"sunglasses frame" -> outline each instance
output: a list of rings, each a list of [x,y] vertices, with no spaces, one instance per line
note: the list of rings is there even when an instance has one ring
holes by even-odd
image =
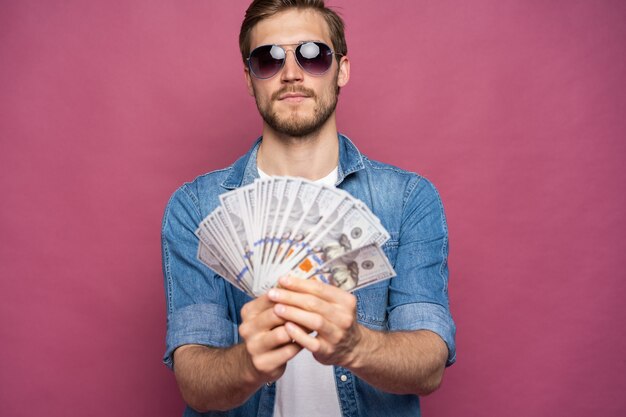
[[[264,80],[265,79],[270,79],[280,72],[284,67],[287,58],[287,54],[289,51],[293,52],[295,60],[300,68],[308,74],[315,76],[321,76],[327,73],[332,66],[332,60],[330,66],[323,73],[313,73],[303,67],[298,59],[298,55],[296,53],[296,49],[303,45],[310,43],[321,44],[327,47],[333,57],[338,56],[344,56],[344,54],[336,53],[329,45],[324,42],[318,41],[301,41],[301,42],[289,44],[265,44],[255,47],[250,53],[246,60],[247,66],[250,72],[255,78]],[[268,46],[277,47],[283,50],[284,53],[284,57],[280,66],[272,75],[265,77],[261,77],[256,74],[253,69],[250,61],[254,52],[260,48]],[[285,46],[295,46],[295,48],[285,49]]]

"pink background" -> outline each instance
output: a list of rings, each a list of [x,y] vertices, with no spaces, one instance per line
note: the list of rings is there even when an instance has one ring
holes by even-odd
[[[620,416],[626,414],[625,311],[624,236],[626,137],[626,3],[621,1],[531,0],[415,1],[332,0],[345,17],[352,69],[351,83],[342,90],[338,114],[340,128],[370,157],[423,173],[437,184],[446,205],[451,239],[451,302],[458,329],[458,363],[448,370],[441,390],[423,401],[425,416]],[[248,148],[262,126],[252,100],[246,93],[237,46],[238,28],[248,1],[133,1],[77,0],[55,1],[1,1],[0,32],[0,416],[177,416],[183,407],[171,372],[160,362],[164,347],[165,319],[159,240],[161,218],[167,199],[177,186],[201,173],[228,165]]]

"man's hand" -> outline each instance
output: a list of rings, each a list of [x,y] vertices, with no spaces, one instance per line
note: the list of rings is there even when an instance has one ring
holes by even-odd
[[[392,393],[426,395],[434,391],[441,382],[448,353],[446,345],[438,335],[427,330],[422,330],[403,332],[379,332],[368,329],[356,322],[356,297],[341,289],[312,280],[303,280],[293,277],[284,277],[279,280],[281,288],[274,288],[268,292],[268,298],[275,303],[273,310],[276,316],[285,322],[283,326],[289,337],[312,353],[320,363],[343,366],[378,388]],[[309,334],[310,331],[317,331],[317,336]]]
[[[241,311],[242,323],[239,328],[239,332],[243,339],[251,364],[252,374],[249,378],[258,382],[268,382],[277,380],[285,371],[286,363],[302,349],[300,345],[291,342],[293,338],[289,335],[284,325],[286,321],[274,313],[275,305],[267,296],[263,295],[243,306]]]
[[[287,276],[279,280],[280,288],[274,288],[268,292],[268,299],[275,303],[273,310],[274,315],[285,324],[280,327],[285,329],[288,337],[294,340],[299,345],[311,351],[316,360],[323,364],[331,364],[349,367],[354,359],[356,350],[363,335],[363,331],[356,321],[356,297],[349,293],[336,287],[324,284],[314,280],[304,280]],[[317,332],[316,336],[309,334],[308,330]]]
[[[238,330],[245,342],[226,348],[217,348],[199,345],[183,345],[174,351],[174,368],[177,381],[184,399],[191,407],[200,412],[211,410],[229,410],[242,404],[264,383],[277,380],[283,373],[287,362],[303,348],[299,344],[293,343],[284,326],[285,321],[273,312],[274,303],[264,295],[244,305],[241,312],[242,322]]]

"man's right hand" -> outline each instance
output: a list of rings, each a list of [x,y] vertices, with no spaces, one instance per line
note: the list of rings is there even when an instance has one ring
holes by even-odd
[[[241,311],[242,322],[238,331],[245,342],[226,348],[217,348],[199,345],[184,345],[174,351],[174,369],[177,381],[184,399],[191,407],[200,412],[211,410],[229,410],[243,404],[264,383],[276,381],[284,372],[287,362],[303,348],[299,345],[292,342],[284,326],[285,321],[277,316],[273,311],[274,303],[270,301],[266,294],[244,305]]]
[[[242,322],[239,328],[239,332],[244,341],[245,346],[250,362],[252,373],[249,377],[257,383],[272,382],[276,380],[284,373],[287,362],[292,359],[302,348],[299,344],[293,343],[284,326],[285,321],[274,313],[274,302],[270,301],[267,295],[265,294],[245,304],[241,311]]]

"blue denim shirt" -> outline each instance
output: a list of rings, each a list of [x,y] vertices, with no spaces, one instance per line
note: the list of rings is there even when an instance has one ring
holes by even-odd
[[[442,203],[434,186],[423,177],[367,158],[344,135],[339,135],[339,161],[337,185],[368,205],[392,236],[383,249],[397,273],[397,277],[354,291],[357,298],[357,319],[363,325],[378,331],[406,331],[426,329],[436,333],[446,342],[449,352],[447,366],[455,362],[455,326],[450,314],[448,299],[448,233]],[[162,249],[167,309],[167,327],[165,365],[173,367],[173,350],[184,344],[199,344],[217,347],[227,347],[241,342],[238,332],[241,308],[251,298],[232,286],[196,259],[198,240],[194,234],[199,222],[219,205],[219,194],[250,183],[258,176],[256,161],[259,139],[249,152],[228,168],[203,175],[179,188],[172,196],[166,208],[162,225]],[[419,398],[414,395],[399,395],[386,393],[373,387],[344,368],[335,366],[335,381],[343,417],[370,416],[419,416]],[[271,416],[274,408],[275,384],[263,385],[244,405],[227,412],[212,412],[200,414],[188,407],[183,416]]]

